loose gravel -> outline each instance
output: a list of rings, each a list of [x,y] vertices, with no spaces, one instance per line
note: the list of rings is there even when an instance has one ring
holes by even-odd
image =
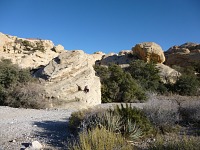
[[[29,146],[29,142],[30,143],[34,141],[38,141],[47,149],[64,149],[67,139],[69,135],[67,131],[67,123],[71,113],[76,110],[64,109],[53,109],[39,110],[31,109],[15,108],[0,106],[0,150],[22,150]]]

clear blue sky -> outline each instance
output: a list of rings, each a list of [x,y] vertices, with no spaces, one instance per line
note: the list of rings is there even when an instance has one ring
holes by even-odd
[[[200,0],[0,0],[0,32],[21,37],[30,38],[39,38],[52,40],[56,44],[61,44],[68,50],[77,49],[81,49],[88,53],[92,53],[96,51],[102,51],[106,53],[113,52],[118,52],[124,49],[129,49],[137,43],[151,41],[158,43],[165,50],[174,45],[179,45],[188,42],[195,42],[200,43]]]

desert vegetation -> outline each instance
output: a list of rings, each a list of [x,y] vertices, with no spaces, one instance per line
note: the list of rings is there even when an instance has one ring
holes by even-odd
[[[156,93],[160,95],[168,95],[169,93],[174,94],[190,96],[198,96],[200,93],[200,89],[199,64],[197,63],[193,66],[189,66],[185,68],[178,66],[172,67],[182,74],[174,85],[169,83],[165,84],[161,81],[159,74],[159,70],[156,68],[154,63],[146,63],[141,60],[135,60],[129,64],[131,65],[124,69],[120,68],[117,64],[111,64],[107,67],[103,66],[96,66],[94,67],[96,71],[96,75],[100,77],[102,86],[101,90],[102,92],[102,102],[106,103],[107,102],[145,102],[148,98],[146,93]]]
[[[32,77],[29,69],[22,69],[15,65],[9,60],[3,58],[0,62],[0,105],[15,107],[34,108],[38,109],[39,108],[44,108],[46,104],[45,100],[42,94],[44,91],[43,87],[38,83],[36,79]]]
[[[197,150],[199,149],[200,142],[199,134],[200,136],[200,102],[198,98],[194,96],[192,100],[186,96],[178,96],[173,95],[168,97],[164,96],[152,96],[147,104],[141,109],[133,107],[129,104],[124,104],[116,105],[116,107],[108,109],[99,108],[83,110],[77,112],[73,112],[69,120],[69,126],[71,130],[75,137],[69,140],[70,145],[69,149],[88,149],[83,146],[91,147],[89,149],[95,144],[93,142],[97,143],[102,138],[95,136],[97,133],[101,134],[100,136],[106,137],[111,133],[116,136],[120,135],[119,139],[123,138],[124,140],[123,145],[127,145],[127,149],[131,150],[132,149],[167,149],[171,150],[176,149],[184,149],[188,150],[192,149]],[[103,138],[104,143],[99,142],[100,146],[101,146],[106,143],[105,149],[111,149],[106,146],[110,146],[114,143],[109,139],[105,142]],[[126,148],[122,146],[121,149]],[[115,149],[116,147],[110,148]],[[95,138],[91,136],[92,134]],[[100,129],[101,133],[99,133]]]

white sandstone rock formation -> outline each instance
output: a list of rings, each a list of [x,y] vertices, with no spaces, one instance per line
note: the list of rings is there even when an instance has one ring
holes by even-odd
[[[62,52],[59,56],[55,58],[46,66],[35,73],[35,76],[39,77],[45,80],[44,85],[49,98],[51,98],[53,107],[69,107],[73,105],[72,107],[87,108],[85,107],[96,105],[101,103],[101,86],[99,77],[95,76],[95,72],[93,68],[96,59],[93,55],[89,55],[80,50],[73,51],[68,51]],[[57,105],[53,98],[58,98],[61,102]]]
[[[54,45],[52,41],[48,40],[35,39],[19,38],[15,36],[6,35],[2,33],[0,33],[0,59],[4,58],[5,59],[11,59],[11,60],[14,64],[18,64],[21,68],[35,68],[46,65],[50,62],[49,61],[58,56],[61,51],[64,51],[64,49],[61,45],[55,46]]]

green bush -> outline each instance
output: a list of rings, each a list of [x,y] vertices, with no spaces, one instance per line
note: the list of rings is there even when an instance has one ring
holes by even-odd
[[[30,70],[26,69],[22,69],[12,63],[10,60],[6,59],[2,59],[0,62],[0,105],[4,105],[14,107],[36,108],[42,108],[46,106],[46,103],[42,93],[44,93],[44,89],[35,82],[36,80],[31,75]]]
[[[102,102],[137,102],[138,100],[141,102],[145,101],[147,98],[145,93],[143,89],[137,83],[128,72],[126,72],[121,68],[117,65],[111,64],[108,68],[100,66],[96,66],[94,67],[97,75],[98,76],[100,77],[102,86],[101,88],[102,98]]]
[[[181,95],[186,95],[190,96],[199,95],[200,84],[196,76],[194,75],[182,75],[177,81],[174,85],[174,87],[173,87],[175,92]]]
[[[136,60],[132,62],[131,62],[129,67],[125,70],[128,71],[131,75],[132,77],[138,81],[143,88],[149,91],[157,91],[161,82],[159,74],[159,70],[156,68],[154,63],[146,63],[142,60]]]
[[[68,149],[71,150],[131,150],[134,148],[130,144],[126,142],[126,140],[119,134],[114,133],[105,129],[106,128],[99,128],[97,127],[91,130],[80,132],[78,136],[78,140],[71,142],[68,143]]]
[[[10,88],[8,87],[14,86],[19,83],[25,83],[31,81],[33,81],[33,79],[31,75],[29,70],[27,69],[22,69],[20,68],[16,65],[12,64],[12,62],[10,60],[6,59],[2,59],[0,62],[0,85],[5,88]]]

